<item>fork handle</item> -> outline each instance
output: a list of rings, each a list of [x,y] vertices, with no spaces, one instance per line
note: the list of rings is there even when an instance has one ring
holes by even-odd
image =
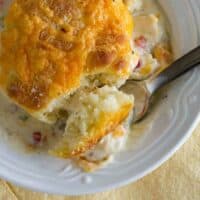
[[[200,66],[200,65],[197,64],[200,64],[200,46],[198,46],[198,47],[194,49],[174,62],[167,68],[160,73],[152,82],[151,85],[155,85],[150,89],[150,93],[153,93],[160,88],[166,84],[176,79],[190,70],[197,66]]]

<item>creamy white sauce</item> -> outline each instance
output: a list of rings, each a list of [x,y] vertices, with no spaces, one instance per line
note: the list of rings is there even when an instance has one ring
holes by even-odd
[[[134,50],[137,55],[139,55],[139,59],[140,67],[136,68],[133,74],[132,73],[132,78],[143,79],[148,77],[160,68],[164,67],[162,65],[162,61],[157,60],[153,55],[153,52],[156,46],[160,44],[170,44],[169,39],[169,27],[166,19],[162,12],[161,8],[155,3],[155,0],[143,0],[142,6],[141,9],[134,11],[133,15],[134,15],[135,28],[133,36],[133,44]],[[146,68],[149,72],[145,72],[147,71],[144,69]]]
[[[165,34],[168,34],[169,29],[168,20],[167,20],[165,15],[164,14],[162,9],[156,2],[156,0],[141,0],[142,2],[142,8],[139,10],[135,12],[134,11],[134,15],[143,15],[156,14],[154,15],[159,16],[159,26],[160,24],[162,31],[163,29],[163,36],[164,34],[168,39],[168,35]]]
[[[111,135],[113,134],[110,134],[106,136],[95,146],[95,148],[90,150],[87,152],[86,152],[84,156],[89,160],[93,161],[102,160],[107,157],[118,152],[123,150],[125,146],[126,140],[127,135],[122,137],[115,138]]]
[[[55,126],[51,126],[47,124],[41,122],[34,118],[29,115],[24,111],[11,102],[8,98],[1,94],[0,95],[0,130],[1,128],[0,133],[3,134],[2,137],[5,137],[5,133],[7,135],[7,139],[8,139],[11,146],[18,147],[17,149],[20,150],[27,150],[31,152],[30,150],[39,150],[37,151],[43,150],[47,150],[49,146],[50,145],[54,142],[55,138],[60,136],[63,131],[60,123]],[[34,140],[33,133],[41,133],[41,141],[39,142]]]
[[[27,114],[21,109],[16,106],[7,98],[0,94],[0,123],[1,129],[6,130],[0,132],[6,132],[9,140],[12,146],[21,146],[17,149],[34,150],[33,152],[43,151],[47,152],[48,148],[52,145],[56,138],[61,136],[63,131],[63,124],[61,123],[55,126],[51,126],[41,122],[35,119]],[[126,133],[123,137],[117,138],[113,138],[111,134],[102,139],[96,147],[85,154],[88,159],[93,160],[98,160],[111,155],[120,151],[129,149],[138,140],[140,135],[145,132],[151,128],[151,121],[145,121],[140,124],[132,126],[130,133]],[[161,13],[158,6],[155,4],[155,0],[144,0],[142,8],[135,13],[135,15],[139,15],[154,14],[159,15],[160,20],[159,22],[162,33],[162,40],[167,40],[167,34],[166,21]],[[33,136],[35,132],[41,133],[42,138],[40,142],[35,142]]]

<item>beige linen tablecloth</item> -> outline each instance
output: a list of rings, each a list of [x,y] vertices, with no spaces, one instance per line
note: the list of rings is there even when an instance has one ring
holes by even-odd
[[[196,129],[192,136],[186,143],[172,158],[151,174],[136,182],[124,187],[110,191],[93,195],[88,195],[80,197],[73,197],[50,195],[29,191],[18,187],[4,181],[0,181],[0,200],[200,200],[200,124]]]

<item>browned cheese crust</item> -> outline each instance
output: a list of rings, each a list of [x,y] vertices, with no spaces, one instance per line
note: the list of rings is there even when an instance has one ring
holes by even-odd
[[[14,0],[5,19],[5,28],[1,33],[0,41],[1,45],[0,56],[0,85],[2,90],[18,104],[24,108],[30,113],[38,112],[43,109],[47,108],[51,102],[66,93],[66,95],[80,87],[82,78],[88,75],[102,73],[110,74],[122,77],[128,77],[130,72],[130,65],[131,47],[130,42],[133,25],[132,18],[122,0],[25,0]]]

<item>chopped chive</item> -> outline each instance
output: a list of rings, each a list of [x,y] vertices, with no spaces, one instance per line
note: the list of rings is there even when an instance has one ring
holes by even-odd
[[[29,117],[26,115],[21,115],[20,114],[19,119],[23,121],[27,121]]]

